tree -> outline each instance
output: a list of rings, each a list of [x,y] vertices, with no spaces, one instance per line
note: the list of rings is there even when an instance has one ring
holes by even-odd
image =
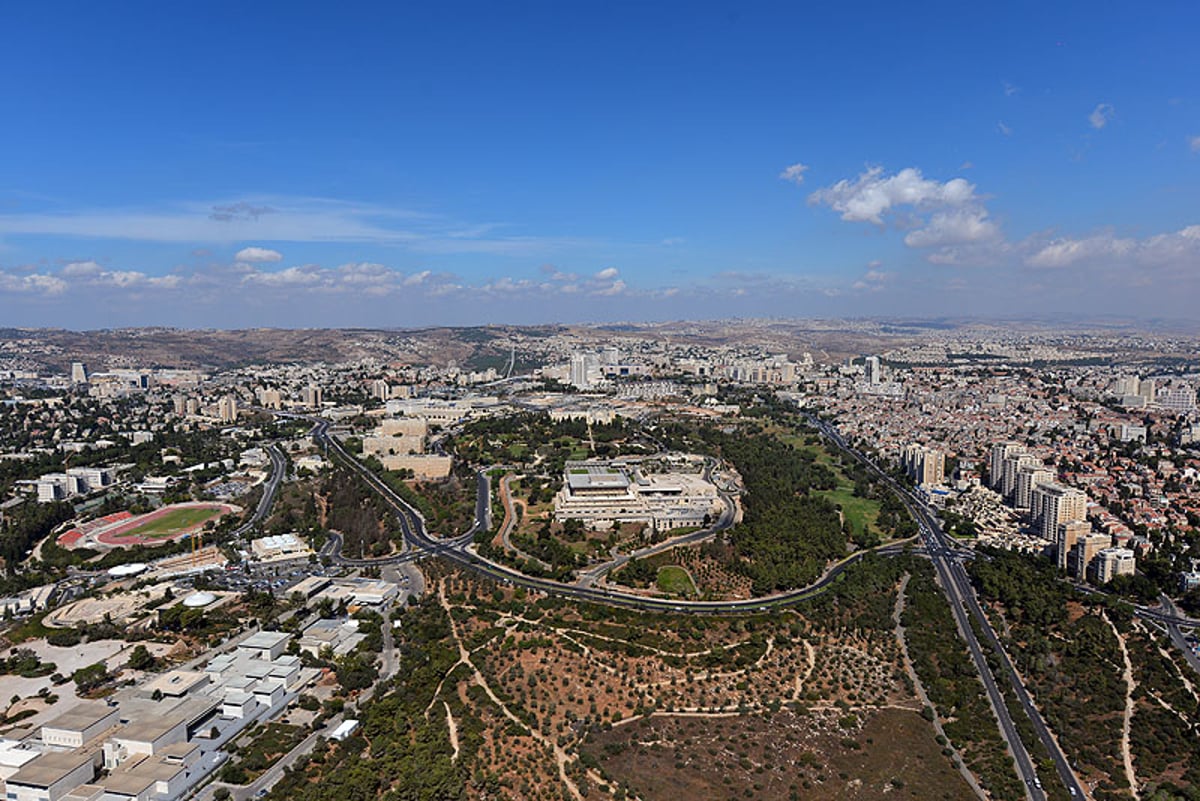
[[[79,692],[84,693],[91,691],[103,684],[109,677],[106,665],[102,661],[76,670],[71,677],[76,684]]]
[[[156,664],[156,659],[143,644],[139,644],[133,650],[130,656],[128,664],[131,669],[138,670],[151,670]]]

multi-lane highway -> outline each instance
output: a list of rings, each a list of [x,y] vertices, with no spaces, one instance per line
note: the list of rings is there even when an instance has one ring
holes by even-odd
[[[1075,797],[1084,798],[1083,789],[1031,701],[983,612],[960,559],[938,522],[923,503],[867,458],[847,443],[832,425],[809,415],[809,421],[832,443],[871,470],[899,496],[919,524],[927,555],[932,560],[944,591],[948,598],[957,623],[999,722],[1002,734],[1008,744],[1020,775],[1030,796],[1037,801],[1045,797],[1036,769],[1008,708],[971,622],[972,617],[983,632],[991,650],[1000,656],[1004,670],[1004,675],[1058,768],[1062,783]]]
[[[236,538],[241,538],[256,524],[265,519],[270,510],[286,470],[286,461],[277,444],[271,444],[267,450],[272,466],[272,471],[263,488],[263,493],[251,518],[236,529],[233,533]]]

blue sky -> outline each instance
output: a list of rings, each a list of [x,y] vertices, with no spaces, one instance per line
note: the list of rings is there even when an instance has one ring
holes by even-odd
[[[5,123],[0,130],[0,323],[85,328],[124,325],[240,326],[407,325],[775,316],[1017,316],[1052,313],[1200,319],[1200,64],[1193,55],[1200,14],[1192,3],[834,4],[810,9],[794,3],[447,3],[432,4],[23,4],[6,9],[0,40]]]

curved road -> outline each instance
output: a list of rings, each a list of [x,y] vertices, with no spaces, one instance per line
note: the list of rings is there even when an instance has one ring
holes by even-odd
[[[395,511],[404,536],[413,549],[403,554],[371,560],[354,560],[340,557],[340,545],[334,543],[326,554],[335,562],[349,566],[367,566],[399,563],[435,555],[496,581],[567,598],[635,610],[705,614],[741,614],[765,611],[799,603],[821,593],[834,583],[845,569],[868,553],[895,554],[910,546],[906,543],[896,543],[868,551],[859,551],[830,567],[822,577],[807,587],[771,596],[735,601],[690,601],[656,598],[603,588],[586,587],[528,576],[511,568],[487,560],[466,548],[472,540],[475,529],[452,539],[436,539],[428,535],[422,516],[379,478],[345,450],[338,439],[328,434],[328,423],[314,419],[313,437],[327,448],[328,452],[366,481]]]

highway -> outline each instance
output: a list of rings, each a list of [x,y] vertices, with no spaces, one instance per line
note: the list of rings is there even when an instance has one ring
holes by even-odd
[[[264,486],[263,494],[251,518],[233,532],[234,537],[241,538],[257,523],[265,519],[270,510],[279,487],[283,479],[286,468],[286,461],[277,444],[271,444],[268,448],[268,452],[272,465],[272,472]]]
[[[971,622],[972,617],[983,633],[989,648],[1000,658],[1003,674],[1054,763],[1062,783],[1075,798],[1086,798],[1083,789],[1019,678],[1008,656],[985,615],[954,546],[926,505],[846,442],[832,425],[809,414],[808,419],[828,439],[880,477],[901,499],[919,524],[928,555],[935,567],[941,584],[950,602],[958,627],[964,638],[1014,758],[1016,766],[1030,796],[1037,801],[1045,798],[1034,764],[1018,732]]]

